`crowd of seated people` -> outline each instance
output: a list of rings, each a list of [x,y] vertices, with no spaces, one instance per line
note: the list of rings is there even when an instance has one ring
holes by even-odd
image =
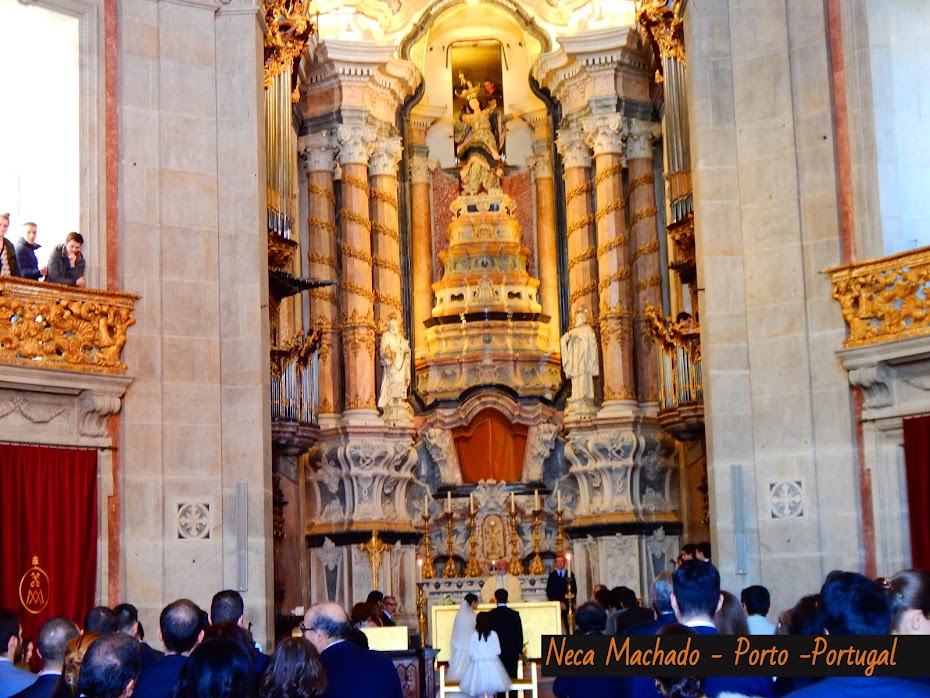
[[[399,676],[389,656],[349,643],[351,625],[345,612],[338,604],[317,604],[308,610],[300,626],[300,635],[282,640],[271,656],[261,653],[244,624],[244,602],[238,591],[224,590],[214,596],[208,613],[191,600],[181,598],[167,605],[160,614],[158,635],[164,646],[164,653],[146,644],[136,608],[130,604],[89,609],[80,628],[71,618],[54,618],[41,625],[34,651],[42,666],[36,674],[27,668],[20,619],[14,611],[0,608],[0,698],[128,698],[129,694],[140,698],[402,698]],[[390,621],[391,596],[385,607],[383,594],[371,607]]]
[[[35,251],[41,247],[36,241],[37,225],[33,222],[26,222],[22,224],[21,236],[15,244],[5,237],[10,226],[10,214],[0,212],[0,237],[3,243],[0,249],[0,276],[9,276],[36,280],[81,287],[85,286],[85,261],[81,251],[84,241],[82,236],[76,232],[68,233],[63,244],[55,247],[49,255],[47,265],[40,268]]]

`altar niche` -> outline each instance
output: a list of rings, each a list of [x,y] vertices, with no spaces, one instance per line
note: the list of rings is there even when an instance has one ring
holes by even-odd
[[[460,465],[463,483],[477,483],[482,480],[517,482],[521,479],[529,427],[525,424],[511,423],[505,415],[492,408],[487,408],[477,413],[468,425],[455,428],[452,432]]]

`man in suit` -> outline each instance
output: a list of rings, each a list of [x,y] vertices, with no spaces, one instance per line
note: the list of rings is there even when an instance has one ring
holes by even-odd
[[[624,634],[633,635],[655,635],[662,628],[677,622],[671,603],[672,587],[672,574],[666,571],[658,575],[653,585],[653,607],[655,619],[642,625],[632,627],[626,630]]]
[[[140,642],[140,670],[144,671],[158,663],[165,654],[156,650],[139,638],[140,626],[138,618],[138,610],[133,604],[122,603],[113,608],[118,620],[119,631]]]
[[[164,608],[159,619],[159,636],[166,649],[166,654],[158,663],[147,669],[142,671],[136,685],[134,694],[136,698],[166,698],[170,695],[191,652],[202,639],[204,632],[201,609],[192,601],[185,599],[178,599]]]
[[[232,590],[224,590],[215,594],[211,602],[210,619],[211,624],[224,623],[231,623],[244,628],[244,600],[239,592]],[[249,640],[253,645],[252,650],[253,666],[256,676],[262,676],[270,661],[270,656],[262,653],[259,647],[254,644],[250,633],[247,628]]]
[[[301,628],[304,637],[316,647],[327,678],[328,689],[322,698],[402,698],[403,694],[397,670],[388,656],[379,652],[365,649],[345,640],[350,628],[347,614],[339,605],[332,603],[322,603],[313,606],[308,610]]]
[[[37,677],[30,672],[17,668],[14,663],[17,652],[22,642],[21,627],[17,614],[9,609],[0,609],[0,698],[8,698],[35,683]]]
[[[516,678],[518,665],[523,649],[523,631],[521,618],[519,613],[507,607],[509,595],[506,589],[498,589],[494,592],[497,603],[497,607],[489,612],[491,616],[492,629],[497,633],[501,648],[500,659],[511,678]],[[510,692],[511,698],[515,698],[516,691]]]
[[[510,600],[516,603],[522,601],[522,590],[519,579],[509,573],[510,565],[509,560],[503,559],[497,561],[495,565],[496,573],[487,579],[482,587],[481,592],[482,603],[493,603],[495,599],[495,592],[499,589],[503,589],[507,591]]]
[[[569,574],[566,569],[566,559],[564,555],[558,554],[555,559],[553,569],[548,576],[546,588],[546,596],[549,601],[559,601],[563,615],[567,612],[566,596],[569,588],[570,587],[577,600],[577,586],[575,578],[573,574]]]
[[[616,626],[616,635],[623,635],[631,628],[654,621],[653,611],[642,607],[634,591],[627,586],[616,588],[616,604],[623,612],[617,617]]]
[[[392,627],[397,625],[393,617],[397,610],[398,602],[394,596],[387,596],[383,598],[381,614],[383,625],[387,627]]]
[[[37,679],[32,685],[16,694],[13,698],[50,698],[54,693],[62,672],[66,646],[69,641],[80,634],[80,630],[74,622],[67,618],[59,617],[47,621],[40,629],[37,641],[37,652],[44,662],[44,666]]]
[[[99,638],[90,646],[81,663],[78,684],[80,694],[89,698],[128,698],[133,692],[139,672],[138,643],[124,634],[113,633]]]
[[[118,632],[119,626],[118,620],[114,611],[108,607],[103,606],[99,606],[89,609],[84,617],[82,629],[84,633],[95,632],[102,634],[106,634]]]
[[[554,694],[559,698],[617,698],[623,695],[624,682],[623,677],[615,676],[581,677],[567,677],[561,676],[556,678],[552,688]],[[575,617],[576,634],[587,635],[602,635],[606,626],[607,616],[606,610],[598,603],[590,601],[578,607]]]

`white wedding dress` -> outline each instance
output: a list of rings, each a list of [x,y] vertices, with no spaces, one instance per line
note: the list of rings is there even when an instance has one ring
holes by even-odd
[[[447,680],[456,682],[460,681],[470,663],[468,648],[469,640],[475,631],[476,621],[476,613],[467,602],[463,601],[454,621],[451,640],[451,654],[447,674]]]

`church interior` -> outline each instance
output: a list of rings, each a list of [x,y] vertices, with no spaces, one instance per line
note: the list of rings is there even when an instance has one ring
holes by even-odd
[[[930,219],[922,200],[929,182],[928,89],[918,76],[930,59],[930,7],[904,0],[747,1],[714,0],[0,0],[0,43],[14,47],[12,33],[48,39],[55,64],[2,61],[22,95],[6,93],[7,107],[33,102],[26,90],[52,94],[50,123],[28,114],[2,124],[10,155],[0,179],[0,211],[10,211],[12,243],[22,222],[35,219],[45,255],[75,229],[85,236],[86,288],[0,277],[0,520],[19,536],[3,553],[3,606],[21,607],[23,578],[41,569],[50,605],[29,613],[33,624],[52,611],[71,576],[81,576],[79,605],[133,603],[152,629],[164,604],[181,597],[205,604],[220,589],[238,590],[255,640],[268,648],[315,603],[334,602],[348,609],[375,588],[396,598],[398,622],[430,645],[444,605],[480,588],[498,561],[507,560],[527,602],[545,599],[545,580],[557,554],[566,554],[582,601],[599,585],[631,587],[647,606],[654,578],[674,567],[683,544],[709,540],[725,589],[765,584],[775,609],[787,608],[836,568],[880,576],[930,564],[930,313]]]

